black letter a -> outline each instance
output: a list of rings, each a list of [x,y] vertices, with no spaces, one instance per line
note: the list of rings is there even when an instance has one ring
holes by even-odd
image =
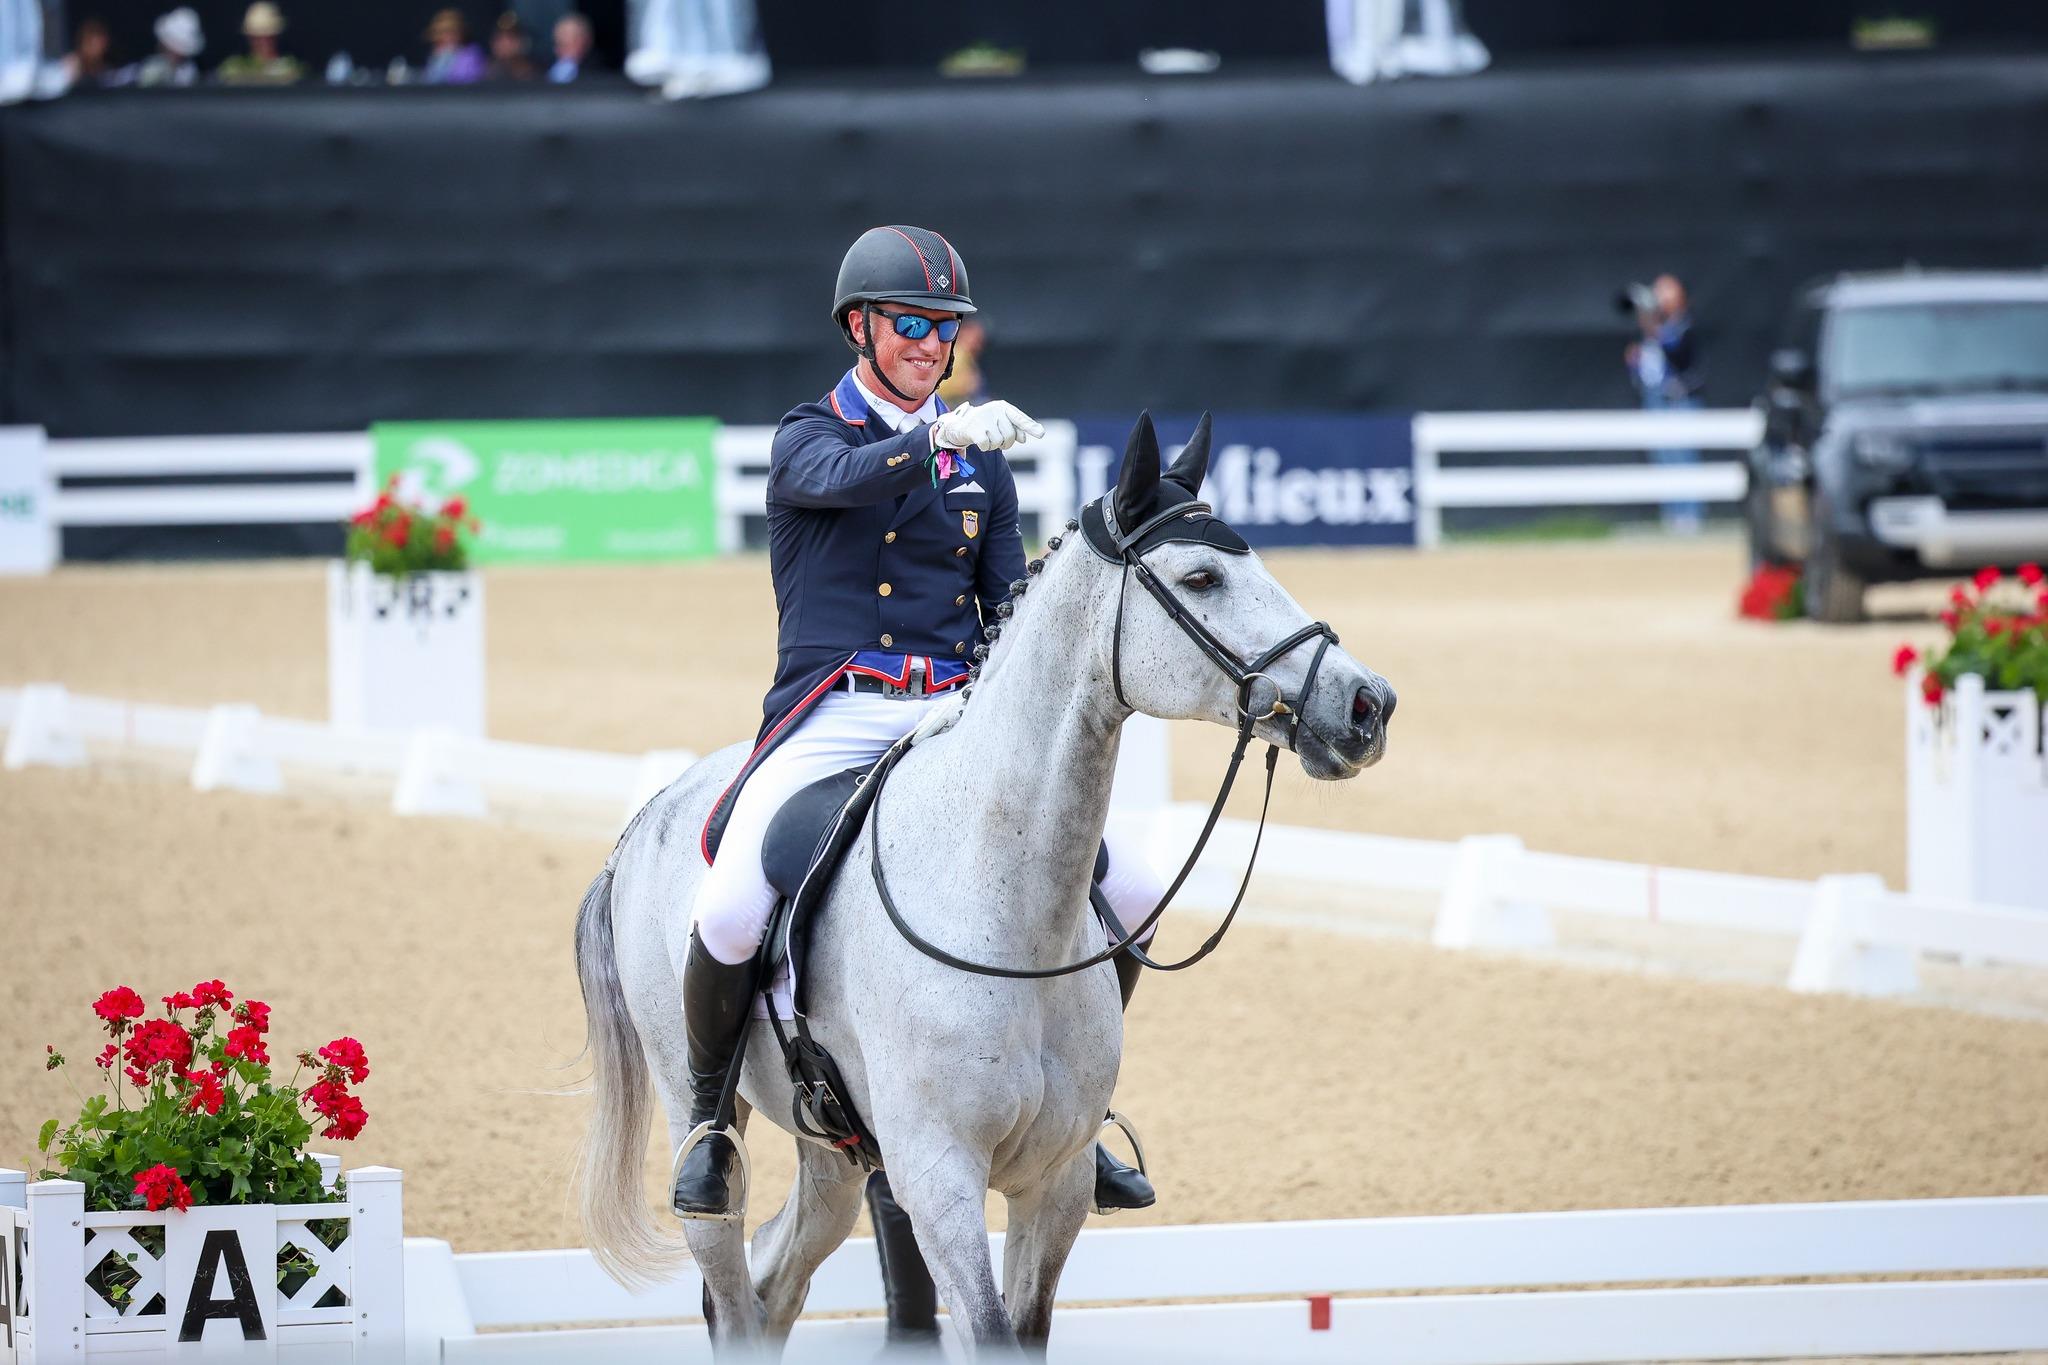
[[[206,1320],[228,1318],[240,1320],[245,1340],[265,1340],[262,1319],[239,1240],[230,1229],[214,1229],[205,1235],[178,1339],[183,1342],[200,1341]],[[225,1264],[231,1296],[217,1299],[212,1296],[220,1265]]]

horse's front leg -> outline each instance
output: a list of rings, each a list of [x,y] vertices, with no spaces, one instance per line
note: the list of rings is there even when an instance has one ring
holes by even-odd
[[[1050,1333],[1053,1307],[1060,1275],[1092,1203],[1095,1171],[1092,1142],[1058,1169],[1039,1188],[1011,1198],[1005,1244],[1005,1300],[1017,1338],[1024,1347],[1043,1352]]]
[[[945,1133],[932,1132],[905,1146],[886,1145],[891,1185],[897,1201],[910,1214],[916,1239],[955,1329],[973,1344],[975,1350],[1016,1345],[1016,1337],[994,1279],[985,1212],[989,1165],[988,1152],[971,1150]]]
[[[766,1316],[766,1332],[772,1340],[786,1336],[801,1311],[812,1277],[825,1258],[846,1240],[859,1215],[866,1173],[839,1154],[805,1141],[797,1141],[799,1161],[790,1195],[778,1213],[757,1232],[753,1242],[755,1279]]]

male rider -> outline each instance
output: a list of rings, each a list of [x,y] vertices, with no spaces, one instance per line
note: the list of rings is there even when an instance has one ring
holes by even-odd
[[[924,228],[893,226],[870,229],[853,244],[840,267],[831,317],[858,361],[822,400],[797,407],[783,419],[773,445],[767,493],[770,562],[779,616],[778,663],[756,748],[713,810],[701,843],[709,867],[698,891],[683,979],[693,1129],[716,1120],[727,1075],[751,1014],[756,977],[751,967],[777,897],[761,870],[761,847],[768,824],[785,799],[814,780],[873,761],[918,722],[937,696],[964,685],[983,628],[1025,570],[1014,481],[1002,451],[1044,430],[1015,405],[998,400],[948,410],[935,391],[949,372],[962,319],[974,312],[964,263],[946,238]],[[723,1130],[704,1135],[682,1158],[672,1187],[673,1208],[683,1218],[736,1218],[731,1179],[738,1154]],[[1112,847],[1104,892],[1121,921],[1134,924],[1155,906],[1161,891],[1141,856]],[[1097,1205],[1143,1208],[1155,1200],[1148,1180],[1097,1147]],[[1122,956],[1115,961],[1127,1004],[1139,965]]]

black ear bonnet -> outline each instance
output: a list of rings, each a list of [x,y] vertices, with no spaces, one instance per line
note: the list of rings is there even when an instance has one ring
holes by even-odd
[[[1081,510],[1080,521],[1083,536],[1091,551],[1112,563],[1124,563],[1124,537],[1178,508],[1186,508],[1182,515],[1165,515],[1130,546],[1130,552],[1141,555],[1166,543],[1205,544],[1228,553],[1248,553],[1250,548],[1243,538],[1198,498],[1206,472],[1211,436],[1211,416],[1204,412],[1191,439],[1171,466],[1161,471],[1157,435],[1148,411],[1140,415],[1129,440],[1116,486]]]

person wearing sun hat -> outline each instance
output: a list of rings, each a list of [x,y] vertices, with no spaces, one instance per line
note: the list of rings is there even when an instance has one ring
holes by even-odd
[[[195,58],[204,50],[204,38],[199,17],[193,9],[181,6],[158,17],[153,27],[159,46],[158,51],[138,64],[117,83],[149,87],[183,87],[197,84],[199,71]]]
[[[297,59],[281,53],[278,41],[286,26],[278,6],[270,0],[256,0],[246,11],[242,28],[250,50],[228,58],[215,75],[221,83],[247,85],[286,85],[295,83],[303,78],[303,69]]]

